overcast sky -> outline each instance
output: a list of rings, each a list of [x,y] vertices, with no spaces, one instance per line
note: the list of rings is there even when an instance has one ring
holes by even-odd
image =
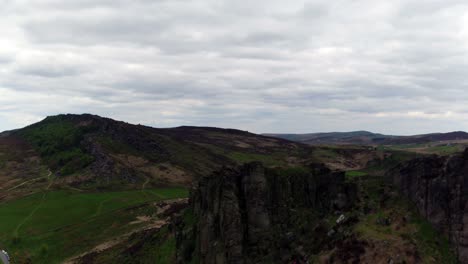
[[[406,134],[468,130],[468,5],[466,0],[384,0],[287,1],[281,0],[229,1],[223,0],[0,0],[0,131],[21,127],[58,113],[91,113],[126,121],[160,127],[191,125],[229,127],[258,132],[310,132],[368,130],[390,134]]]

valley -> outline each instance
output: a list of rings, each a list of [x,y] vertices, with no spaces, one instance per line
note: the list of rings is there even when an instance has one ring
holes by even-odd
[[[215,0],[116,0],[0,0],[0,226],[0,264],[468,264],[468,1],[455,0],[343,1],[305,0],[288,1],[274,0],[239,1]]]
[[[417,190],[413,197],[411,179],[449,177],[445,180],[436,180],[438,186],[457,177],[458,191],[463,193],[464,147],[466,143],[461,134],[421,136],[410,139],[391,136],[385,139],[386,144],[363,144],[362,137],[358,144],[338,144],[344,137],[343,133],[325,144],[309,144],[291,136],[287,139],[255,134],[240,130],[203,127],[154,128],[86,114],[53,116],[25,128],[0,134],[0,248],[8,251],[14,263],[457,263],[463,263],[465,256],[463,210],[458,210],[456,215],[444,211],[444,205],[431,206],[434,210],[427,214],[426,204],[444,196],[451,208],[461,208],[466,197],[453,195],[435,188],[430,191]],[[432,168],[432,159],[453,160],[447,168]]]

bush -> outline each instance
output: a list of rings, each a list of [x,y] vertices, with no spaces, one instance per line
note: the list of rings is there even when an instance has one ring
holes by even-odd
[[[47,255],[49,250],[48,245],[46,244],[42,244],[40,248],[40,255]]]

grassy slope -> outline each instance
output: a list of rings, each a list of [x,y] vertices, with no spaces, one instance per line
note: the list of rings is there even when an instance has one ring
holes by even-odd
[[[161,230],[148,232],[131,238],[123,243],[121,243],[116,246],[101,253],[94,259],[92,263],[115,263],[126,264],[147,263],[170,264],[175,263],[176,255],[176,241],[173,232],[170,232],[167,226],[164,226]]]
[[[91,258],[83,261],[85,263],[90,263],[111,264],[115,263],[126,264],[145,264],[149,263],[170,264],[175,263],[176,257],[176,240],[173,228],[169,226],[165,226],[158,230],[149,230],[145,232],[137,234],[122,242],[97,254],[91,256]],[[182,217],[187,226],[191,226],[196,222],[191,208],[188,208],[183,211]],[[186,247],[192,248],[196,247],[196,241],[189,240],[185,240],[184,243],[189,243],[184,245]],[[193,230],[185,227],[184,232],[186,235]],[[195,258],[190,263],[194,264],[199,263]]]
[[[0,243],[10,250],[14,259],[25,262],[28,257],[35,263],[57,263],[65,258],[86,250],[108,238],[128,231],[128,223],[136,219],[133,211],[128,209],[145,203],[149,201],[185,197],[189,194],[185,189],[176,188],[161,189],[137,191],[95,193],[81,193],[66,191],[56,191],[36,194],[14,201],[0,205]]]
[[[13,137],[8,138],[4,137],[0,137],[0,199],[5,196],[21,195],[20,185],[25,181],[29,181],[30,190],[46,183],[47,168],[40,164],[39,158],[33,149],[21,139]]]

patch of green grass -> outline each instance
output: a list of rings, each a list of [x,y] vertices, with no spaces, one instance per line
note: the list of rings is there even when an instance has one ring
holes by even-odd
[[[109,249],[102,252],[93,259],[93,263],[113,264],[116,263],[124,264],[145,263],[149,263],[168,264],[175,263],[176,255],[176,240],[173,233],[166,226],[158,230],[151,230],[143,234],[136,236],[132,236],[129,240],[119,244]]]
[[[174,236],[171,236],[161,244],[156,251],[156,255],[154,259],[156,264],[157,263],[166,264],[170,264],[174,262],[175,257],[176,245],[176,241]]]
[[[89,249],[107,238],[112,237],[127,231],[128,223],[135,219],[135,215],[131,214],[130,208],[144,204],[150,201],[188,197],[188,190],[180,188],[166,188],[164,189],[151,189],[143,191],[132,191],[93,193],[80,193],[68,191],[58,191],[38,193],[21,199],[0,205],[0,243],[5,246],[15,259],[24,259],[29,257],[33,263],[58,263],[66,258]]]
[[[388,226],[377,225],[377,219],[386,217],[385,213],[381,211],[373,214],[367,215],[361,219],[361,221],[355,226],[355,230],[362,238],[374,240],[384,240],[391,239],[394,234],[393,230]]]
[[[460,152],[461,152],[464,150],[463,146],[459,145],[444,145],[442,146],[436,146],[428,148],[427,149],[428,152],[441,155],[447,155],[454,154]]]
[[[417,214],[413,212],[412,219],[413,219],[412,224],[417,225],[417,231],[415,234],[414,238],[417,242],[417,244],[423,256],[431,256],[442,261],[439,263],[458,263],[458,262],[454,253],[447,238],[443,235],[436,231],[432,225],[426,220]]]
[[[352,179],[358,177],[360,177],[368,175],[368,173],[360,171],[346,171],[345,175],[346,179]]]
[[[326,162],[332,160],[334,160],[340,155],[337,153],[338,149],[333,147],[318,147],[312,151],[312,158],[313,158],[322,162]]]
[[[379,146],[379,148],[381,148],[395,150],[405,150],[415,148],[423,148],[428,147],[431,145],[428,143],[420,143],[416,144],[414,143],[412,144],[403,144],[397,145]]]
[[[391,196],[391,186],[386,178],[382,176],[376,176],[370,174],[352,178],[352,180],[358,184],[361,200],[360,208],[367,207],[371,211],[361,215],[358,222],[353,229],[360,238],[369,241],[387,241],[392,244],[399,245],[410,242],[414,245],[422,259],[422,263],[457,263],[456,258],[446,238],[438,232],[425,220],[420,216],[412,203],[405,198],[395,193]],[[384,193],[387,195],[385,199],[385,203],[381,203]]]
[[[441,144],[427,143],[422,144],[410,144],[398,145],[379,147],[385,149],[397,151],[418,152],[430,154],[447,155],[454,154],[460,152],[464,150],[465,146],[461,144]]]

